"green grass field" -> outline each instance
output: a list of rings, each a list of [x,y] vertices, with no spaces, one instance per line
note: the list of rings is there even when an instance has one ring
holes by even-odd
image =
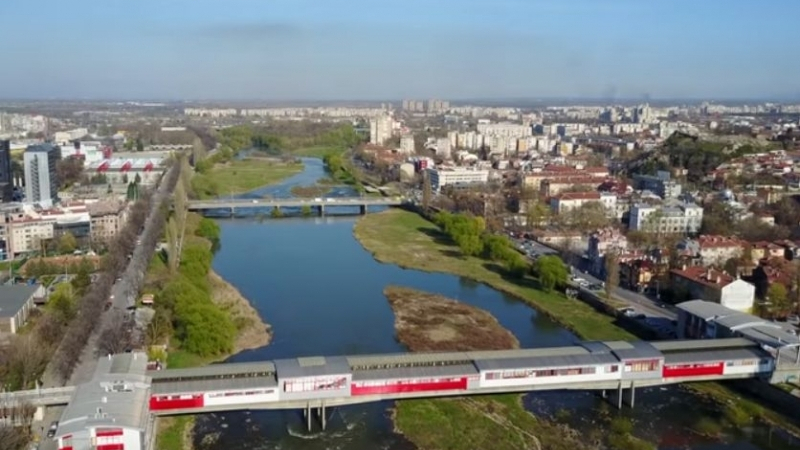
[[[303,171],[303,164],[277,162],[269,160],[251,159],[238,161],[233,161],[223,164],[216,165],[207,176],[214,181],[220,196],[251,191],[260,187],[280,182]]]

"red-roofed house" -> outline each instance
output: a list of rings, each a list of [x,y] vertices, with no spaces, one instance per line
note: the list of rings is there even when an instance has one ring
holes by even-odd
[[[692,299],[699,299],[718,303],[725,307],[740,311],[749,311],[753,306],[755,295],[755,286],[739,278],[735,278],[723,271],[699,266],[685,267],[681,269],[674,269],[670,271],[670,278],[673,288],[677,291],[684,291]]]

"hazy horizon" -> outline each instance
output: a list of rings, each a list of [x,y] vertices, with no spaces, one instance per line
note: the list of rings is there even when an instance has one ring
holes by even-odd
[[[455,101],[526,100],[667,101],[671,100],[761,100],[800,99],[800,58],[792,58],[790,48],[800,36],[793,20],[800,15],[800,2],[793,0],[725,0],[654,2],[635,0],[492,0],[414,0],[371,2],[364,0],[273,0],[267,3],[254,0],[141,0],[137,2],[76,0],[42,0],[35,2],[0,2],[4,39],[0,40],[4,69],[0,74],[0,99],[69,99],[121,101],[171,101],[192,99],[203,102],[397,101],[404,98],[441,98]]]

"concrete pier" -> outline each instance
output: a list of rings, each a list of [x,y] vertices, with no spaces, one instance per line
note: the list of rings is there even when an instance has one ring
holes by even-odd
[[[304,416],[306,420],[307,427],[307,431],[311,433],[311,416],[312,418],[311,406],[309,403],[304,410]]]
[[[326,429],[326,420],[327,420],[325,407],[324,402],[323,402],[318,410],[320,423],[321,425],[322,430],[325,431]]]
[[[362,215],[366,215],[368,211],[368,207],[365,203],[364,205],[360,205],[360,214]]]

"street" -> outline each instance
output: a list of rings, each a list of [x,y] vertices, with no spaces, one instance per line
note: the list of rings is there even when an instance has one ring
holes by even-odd
[[[673,307],[669,306],[661,307],[659,302],[644,295],[619,287],[613,290],[614,299],[626,303],[635,310],[635,314],[643,314],[647,316],[662,319],[675,320],[677,317]],[[532,240],[516,238],[512,236],[511,238],[515,245],[523,251],[529,259],[534,259],[541,255],[547,255],[551,254],[558,255],[558,251]],[[573,265],[568,265],[572,275],[586,280],[589,285],[598,284],[603,284],[603,281],[585,272],[580,268]]]
[[[97,326],[87,342],[79,362],[75,368],[69,381],[68,385],[76,385],[90,381],[97,365],[98,340],[102,332],[111,321],[114,314],[120,311],[126,311],[135,305],[137,295],[142,283],[154,249],[137,244],[141,242],[158,241],[161,236],[150,236],[157,232],[154,227],[158,210],[163,202],[170,194],[166,181],[168,176],[168,171],[162,179],[158,189],[153,196],[152,201],[135,249],[130,257],[127,267],[121,276],[112,287],[112,306],[99,317]],[[54,421],[59,420],[63,411],[64,407],[52,407],[46,409],[43,421],[32,424],[35,433],[39,433],[39,450],[57,450],[57,442],[46,437],[48,426]],[[58,376],[48,371],[43,375],[43,387],[54,387],[61,386]]]

